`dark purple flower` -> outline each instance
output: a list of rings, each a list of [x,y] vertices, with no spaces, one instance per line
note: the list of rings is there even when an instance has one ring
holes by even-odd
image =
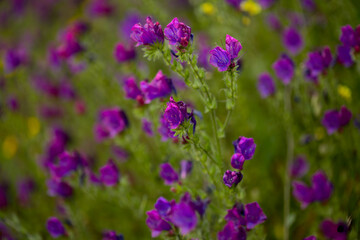
[[[109,160],[107,164],[100,168],[100,178],[102,183],[106,186],[112,186],[116,185],[119,181],[120,175],[119,171],[117,167],[112,160]]]
[[[334,222],[328,219],[322,222],[320,226],[321,231],[327,239],[328,238],[334,240],[347,240],[347,236],[349,229],[345,222],[339,221],[338,223],[334,223]]]
[[[160,165],[161,170],[160,173],[161,178],[164,180],[166,185],[170,185],[179,180],[178,174],[169,163],[165,163]]]
[[[246,227],[247,229],[251,229],[255,227],[257,225],[262,223],[267,219],[266,215],[265,215],[257,202],[253,202],[245,205],[245,213]]]
[[[110,109],[107,109],[100,111],[99,115],[99,119],[97,125],[95,126],[96,134],[97,139],[100,141],[106,138],[113,138],[118,134],[125,130],[128,126],[128,120],[124,111],[118,108],[114,108]]]
[[[303,239],[304,240],[316,240],[318,239],[314,236],[310,236]]]
[[[342,106],[340,110],[341,111],[334,110],[330,110],[326,111],[322,120],[322,125],[326,128],[329,135],[333,134],[334,132],[347,125],[350,121],[352,117],[352,114],[350,110],[349,110],[344,106]]]
[[[171,96],[164,113],[164,117],[168,122],[171,129],[175,129],[179,127],[184,121],[186,118],[187,120],[187,107],[185,103],[181,101],[177,102],[176,102]]]
[[[338,46],[337,51],[337,60],[338,62],[346,67],[348,67],[352,66],[354,62],[353,59],[351,51],[351,48],[347,46]]]
[[[157,211],[158,210],[152,210],[147,212],[148,218],[146,219],[146,223],[147,225],[150,229],[152,233],[152,238],[156,237],[160,235],[161,231],[168,231],[171,229],[171,225],[162,219],[160,215]]]
[[[305,157],[300,155],[301,156],[297,156],[291,165],[289,170],[290,172],[290,176],[294,178],[300,178],[304,176],[307,172],[309,169],[309,165]]]
[[[118,234],[114,231],[107,231],[103,233],[103,235],[102,240],[124,240],[124,238],[122,234]]]
[[[7,101],[7,105],[11,111],[15,111],[19,109],[19,103],[16,97],[14,96],[10,96],[12,97],[9,97]]]
[[[226,0],[227,3],[237,9],[240,7],[240,3],[244,0]]]
[[[171,222],[180,229],[180,233],[183,235],[187,234],[195,228],[197,224],[197,217],[195,212],[191,206],[190,205],[183,202],[174,205],[172,209],[172,213],[170,217]]]
[[[229,35],[226,35],[226,42],[225,40],[226,46],[226,50],[228,53],[231,59],[232,60],[236,58],[237,58],[239,53],[242,48],[242,46],[240,42],[236,39]]]
[[[285,29],[283,33],[283,43],[285,47],[291,54],[295,55],[299,53],[303,48],[303,40],[301,34],[294,28],[287,28],[289,29]]]
[[[225,220],[229,222],[233,222],[235,226],[241,226],[239,225],[246,226],[245,211],[244,205],[239,203],[236,203],[233,208],[228,210],[227,213],[226,217],[225,215]]]
[[[97,17],[108,16],[112,14],[114,10],[114,6],[110,4],[108,0],[93,0],[90,4],[88,9],[90,14],[94,17]]]
[[[266,73],[262,73],[259,77],[257,87],[260,94],[262,98],[265,98],[269,96],[274,94],[276,89],[274,81],[270,74]]]
[[[242,180],[243,176],[241,173],[241,172],[232,171],[228,170],[227,169],[223,176],[223,178],[224,184],[230,188],[234,185],[235,188],[239,182]]]
[[[172,207],[171,203],[164,198],[163,197],[159,197],[161,198],[158,198],[155,204],[155,208],[160,215],[160,216],[165,217],[169,215],[171,211]]]
[[[286,55],[282,55],[272,66],[277,76],[285,85],[289,84],[292,79],[294,75],[294,64],[292,60]]]
[[[312,188],[310,187],[309,187],[303,183],[298,181],[294,181],[292,185],[293,187],[293,194],[296,199],[301,203],[301,207],[304,208],[308,207],[306,206],[308,205],[314,201],[314,193]]]
[[[245,159],[243,155],[239,153],[236,153],[232,155],[231,160],[231,166],[236,169],[242,170],[243,169],[243,165],[245,161]]]
[[[217,239],[220,240],[246,240],[247,236],[245,229],[242,227],[235,226],[233,222],[231,221],[229,221],[224,227],[224,228],[222,231],[218,232]]]
[[[183,179],[185,179],[190,172],[191,172],[193,165],[192,161],[184,160],[183,159],[180,163],[180,177]]]
[[[66,232],[64,227],[60,220],[59,220],[55,217],[49,217],[47,221],[46,226],[49,233],[53,238],[56,238],[61,236],[66,235]]]
[[[133,26],[131,30],[132,32],[130,37],[136,42],[137,42],[136,46],[145,45],[152,45],[156,43],[156,42],[163,43],[164,41],[164,35],[163,31],[159,22],[153,23],[151,17],[147,17],[144,26],[138,23]]]
[[[163,74],[161,70],[159,70],[155,77],[150,83],[146,81],[141,81],[140,84],[140,88],[145,98],[145,102],[146,104],[150,103],[153,99],[166,97],[171,94],[171,92],[175,91],[174,87],[172,83],[172,80]]]
[[[304,8],[309,11],[314,11],[316,9],[316,5],[314,1],[315,0],[301,0],[301,3]]]
[[[58,164],[56,164],[50,163],[49,168],[52,176],[56,178],[61,178],[66,176],[77,169],[80,163],[79,160],[79,156],[76,154],[71,154],[68,152],[63,152],[63,153],[59,155],[59,160]]]
[[[209,62],[212,66],[217,67],[219,71],[227,71],[231,63],[231,59],[229,53],[221,48],[222,47],[216,47],[209,52],[210,56]]]
[[[253,138],[248,138],[241,136],[238,139],[233,142],[234,150],[235,148],[235,153],[239,153],[243,155],[246,161],[252,159],[253,156],[256,148],[256,144],[254,142]]]
[[[315,201],[325,201],[329,199],[331,195],[333,190],[333,186],[331,182],[327,179],[327,176],[321,171],[317,171],[312,177],[312,187]]]
[[[142,100],[142,93],[137,83],[135,78],[133,77],[129,77],[125,79],[123,84],[123,88],[125,92],[126,96],[126,98],[134,99],[136,100],[141,98]]]
[[[195,211],[199,213],[200,217],[203,217],[207,208],[208,204],[210,204],[210,200],[208,199],[201,200],[201,199],[199,196],[195,199],[197,200],[192,200],[190,203],[190,205]]]
[[[122,43],[118,43],[115,48],[114,52],[114,56],[116,60],[120,63],[125,62],[130,60],[135,59],[136,55],[135,49],[131,48],[129,49],[125,48],[125,47]]]
[[[0,183],[0,209],[6,208],[8,205],[8,185],[5,183]]]
[[[71,186],[67,183],[64,181],[59,180],[55,179],[51,179],[47,181],[48,193],[51,196],[60,196],[66,198],[72,196],[73,192],[73,190]]]
[[[10,230],[4,223],[0,222],[0,236],[5,240],[15,240],[15,238],[13,238],[13,235]]]
[[[164,30],[164,34],[166,39],[169,40],[170,45],[174,45],[178,48],[183,48],[187,47],[190,41],[191,32],[191,28],[182,22],[179,22],[177,18],[175,17],[167,26]]]
[[[356,45],[355,36],[355,32],[353,28],[349,25],[346,25],[341,28],[341,32],[340,40],[344,46],[351,48]]]
[[[17,197],[18,199],[22,205],[26,205],[29,203],[31,195],[34,192],[35,188],[35,182],[30,178],[25,178],[27,179],[22,179],[17,185]]]
[[[143,120],[142,118],[142,129],[148,136],[152,137],[154,135],[153,132],[152,128],[152,124],[149,120],[144,118]]]
[[[5,72],[11,72],[21,65],[25,64],[27,60],[27,56],[25,50],[23,49],[9,49],[5,52],[4,57],[4,64]]]
[[[347,125],[350,121],[352,117],[352,114],[350,110],[345,107],[347,106],[342,106],[339,112],[339,123],[340,127],[343,127]]]
[[[170,125],[166,118],[165,119],[164,115],[161,115],[160,120],[160,127],[158,128],[158,132],[159,132],[161,136],[161,140],[164,141],[165,141],[170,138],[175,139],[177,139],[177,136],[173,136],[175,135],[175,132],[171,131]]]

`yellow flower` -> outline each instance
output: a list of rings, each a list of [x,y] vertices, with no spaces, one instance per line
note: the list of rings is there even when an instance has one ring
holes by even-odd
[[[324,138],[325,134],[324,129],[321,127],[319,127],[315,129],[315,138],[316,140],[320,140]]]
[[[257,3],[251,0],[247,0],[247,1],[242,2],[240,6],[242,10],[248,12],[251,16],[259,14],[261,11],[261,6]]]
[[[200,9],[201,7],[201,11],[207,15],[213,15],[215,13],[215,9],[214,5],[208,2],[204,2],[206,3],[201,4]]]
[[[350,88],[344,85],[339,85],[337,89],[339,95],[343,98],[348,101],[351,101],[351,92]]]
[[[3,154],[6,158],[10,158],[14,156],[17,150],[18,146],[17,138],[15,136],[11,135],[10,135],[6,137],[3,143],[3,147],[2,145],[3,150]]]
[[[39,120],[35,117],[31,117],[27,119],[28,130],[29,136],[32,137],[36,136],[39,133],[40,129],[40,124]]]

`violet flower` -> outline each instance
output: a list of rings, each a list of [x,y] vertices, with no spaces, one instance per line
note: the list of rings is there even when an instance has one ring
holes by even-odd
[[[266,98],[274,94],[276,90],[275,84],[273,79],[269,73],[263,73],[259,76],[258,81],[257,88],[262,98]]]
[[[49,196],[58,196],[66,198],[70,197],[73,193],[73,189],[69,184],[64,181],[63,181],[56,179],[51,179],[47,181],[48,192]]]
[[[61,236],[66,235],[66,231],[63,225],[60,220],[55,217],[51,217],[47,219],[46,227],[49,233],[53,238],[57,238]]]
[[[0,209],[6,208],[8,205],[8,185],[5,183],[0,183]]]
[[[275,0],[259,0],[259,5],[260,3],[261,7],[265,9],[270,7],[277,1]]]
[[[346,106],[342,106],[340,110],[341,111],[334,110],[330,110],[326,111],[322,120],[322,125],[327,129],[327,133],[330,135],[345,126],[349,123],[352,117],[352,115],[351,111],[346,108]]]
[[[164,75],[160,69],[156,75],[154,79],[151,82],[143,81],[140,82],[140,88],[144,96],[146,104],[150,103],[153,99],[166,97],[172,93],[170,92],[176,92],[171,79]]]
[[[296,199],[301,203],[301,208],[305,208],[311,203],[314,201],[314,196],[313,189],[305,184],[299,181],[295,181],[292,183],[293,189],[293,194]]]
[[[337,61],[341,64],[346,67],[350,67],[352,66],[354,62],[353,57],[351,52],[351,48],[347,46],[338,46],[337,49]]]
[[[143,118],[142,121],[142,129],[148,136],[152,137],[154,134],[152,128],[152,122],[147,119]]]
[[[191,35],[191,28],[182,22],[178,22],[180,21],[175,17],[167,26],[164,30],[164,34],[166,39],[169,40],[170,45],[174,45],[177,49],[186,48],[188,45],[190,41]]]
[[[227,3],[237,9],[239,9],[240,5],[243,0],[225,0]]]
[[[127,40],[130,36],[132,32],[132,30],[131,30],[133,26],[141,21],[139,14],[132,12],[127,12],[125,16],[120,25],[121,32],[123,37]]]
[[[243,155],[239,153],[236,153],[232,155],[231,160],[231,166],[236,169],[241,170],[243,169],[243,165],[245,161],[245,159]]]
[[[246,226],[245,211],[244,205],[239,203],[236,203],[233,207],[233,208],[228,210],[227,213],[227,214],[224,219],[229,222],[229,221],[233,222],[235,226],[241,226],[239,225]]]
[[[274,70],[276,75],[283,83],[285,85],[289,84],[292,79],[294,75],[294,67],[295,67],[293,62],[288,56],[284,54],[274,63],[272,67],[273,67]]]
[[[171,131],[170,124],[164,116],[165,115],[161,115],[160,120],[160,125],[158,129],[158,131],[161,136],[161,140],[164,141],[165,141],[170,138],[175,139],[177,139],[177,136],[173,136],[175,135],[175,132]]]
[[[297,156],[290,166],[289,170],[291,178],[300,178],[304,176],[308,171],[309,169],[309,165],[307,160],[305,156],[303,156],[299,155],[301,156]]]
[[[162,230],[163,231],[168,231],[171,229],[171,225],[169,223],[162,219],[160,215],[157,211],[158,210],[151,210],[146,213],[148,216],[146,220],[146,223],[147,225],[150,229],[152,234],[151,235],[153,238],[159,236]]]
[[[332,183],[328,180],[326,174],[321,171],[317,171],[312,177],[312,187],[315,201],[321,201],[319,202],[327,201],[330,197],[333,191],[333,187]]]
[[[158,42],[159,43],[163,43],[164,41],[164,35],[163,31],[159,22],[153,23],[151,17],[147,17],[144,26],[138,23],[133,26],[131,30],[132,32],[130,36],[135,42],[137,42],[136,46],[145,45],[153,45]]]
[[[164,198],[163,197],[159,197],[156,202],[154,206],[157,211],[160,215],[162,217],[166,217],[171,213],[172,205],[171,203]]]
[[[340,221],[337,223],[334,222],[328,219],[322,222],[320,226],[321,231],[325,237],[334,240],[347,240],[347,237],[349,229],[346,223],[342,221]]]
[[[135,59],[136,55],[135,49],[133,48],[127,49],[122,43],[118,43],[115,48],[114,52],[114,56],[117,61],[118,62],[120,63],[128,61]]]
[[[115,186],[119,181],[120,175],[119,171],[117,167],[112,160],[109,160],[107,164],[100,168],[99,173],[100,171],[100,179],[102,183],[106,186]]]
[[[195,228],[197,224],[197,217],[195,212],[191,206],[190,205],[183,202],[178,203],[180,204],[175,204],[172,208],[172,213],[170,217],[171,222],[180,229],[180,233],[183,235],[187,234]]]
[[[349,25],[346,25],[341,28],[341,32],[340,41],[342,42],[343,46],[352,48],[353,47],[354,47],[356,43],[355,38],[355,32],[353,28]]]
[[[177,102],[176,102],[171,96],[164,113],[164,117],[168,122],[171,129],[175,129],[179,127],[187,118],[188,113],[187,112],[187,107],[185,103],[181,101]]]
[[[122,234],[118,234],[114,231],[107,231],[103,233],[102,240],[124,240],[124,238]]]
[[[213,49],[209,52],[210,56],[209,63],[215,67],[217,67],[219,72],[220,71],[226,71],[230,68],[228,67],[234,68],[235,66],[234,60],[237,58],[239,53],[242,48],[240,42],[231,36],[230,35],[226,35],[226,50],[225,50],[218,46]]]
[[[329,48],[330,47],[325,47],[320,51],[311,52],[308,54],[308,58],[305,64],[305,71],[307,79],[311,80],[316,82],[319,75],[324,73],[327,68],[329,68],[333,60],[331,52]]]
[[[180,163],[180,177],[184,180],[191,171],[193,167],[193,162],[191,161],[186,160],[182,160]]]
[[[236,140],[232,142],[235,150],[235,153],[239,153],[243,155],[246,161],[252,159],[253,156],[256,148],[256,144],[254,142],[253,138],[248,138],[241,136]]]
[[[165,163],[160,165],[160,170],[161,168],[160,175],[163,180],[164,180],[166,185],[171,185],[176,182],[178,182],[179,178],[178,174],[169,163]]]
[[[30,178],[25,178],[27,179],[22,179],[17,185],[17,197],[20,202],[22,205],[26,205],[30,202],[31,194],[34,192],[35,188],[35,184],[34,180]]]
[[[143,103],[143,95],[136,81],[135,77],[126,77],[123,84],[123,89],[126,95],[126,98],[137,100],[140,102],[142,101]]]
[[[283,33],[283,43],[285,47],[291,54],[296,55],[302,50],[304,45],[303,43],[303,39],[300,33],[294,28],[287,28],[289,29],[285,29]]]
[[[236,187],[238,183],[240,183],[243,177],[243,175],[239,172],[234,171],[226,170],[223,176],[223,180],[224,184],[230,188],[233,186]]]
[[[116,108],[102,110],[99,114],[99,118],[98,122],[95,127],[96,135],[97,139],[100,141],[106,138],[113,138],[117,135],[125,130],[128,126],[128,120],[126,115],[124,111],[120,109],[115,107]]]
[[[245,205],[245,215],[246,225],[247,229],[251,229],[255,227],[257,225],[262,223],[267,219],[266,215],[265,215],[257,202],[253,202]]]
[[[13,71],[20,66],[25,64],[27,61],[27,55],[24,49],[17,49],[13,48],[6,50],[6,51],[4,55],[4,64],[5,72],[9,73]]]
[[[52,176],[56,178],[61,178],[66,176],[77,169],[80,164],[78,155],[76,154],[71,154],[68,152],[63,152],[63,153],[59,155],[59,160],[58,164],[50,163],[49,168]]]

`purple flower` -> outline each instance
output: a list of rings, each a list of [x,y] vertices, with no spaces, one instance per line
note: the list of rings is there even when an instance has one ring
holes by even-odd
[[[314,11],[316,9],[316,5],[314,1],[315,0],[301,0],[301,3],[304,8],[309,11]],[[311,240],[310,238],[309,240]]]
[[[312,178],[312,187],[314,195],[314,200],[317,201],[325,201],[329,199],[331,195],[333,190],[333,186],[331,182],[327,179],[327,177],[323,172],[319,171],[315,173]]]
[[[7,105],[11,111],[15,111],[19,109],[19,103],[16,97],[14,96],[10,96],[12,97],[9,97],[7,101]]]
[[[107,164],[100,168],[100,178],[102,183],[106,186],[112,186],[116,185],[119,181],[120,175],[119,171],[117,167],[112,160],[109,160]]]
[[[160,165],[161,170],[160,173],[161,178],[164,180],[166,185],[171,185],[179,180],[178,174],[169,163],[165,163]]]
[[[180,229],[180,233],[183,235],[187,234],[195,228],[197,224],[197,217],[195,212],[191,206],[190,205],[183,202],[174,205],[172,209],[172,213],[170,217],[171,222]]]
[[[231,166],[236,169],[242,170],[243,169],[243,165],[245,161],[245,159],[243,155],[239,153],[236,153],[232,155],[231,162]]]
[[[245,205],[245,215],[246,225],[247,229],[251,229],[255,227],[257,225],[262,223],[267,219],[266,215],[265,215],[257,202],[253,202]]]
[[[190,172],[191,172],[193,165],[192,161],[184,160],[183,159],[180,163],[180,177],[183,179],[185,179]]]
[[[239,9],[238,8],[240,7],[240,3],[244,0],[226,0],[227,3],[235,8]]]
[[[321,231],[324,235],[326,237],[333,240],[346,240],[349,229],[345,222],[339,221],[338,223],[334,223],[334,222],[328,219],[322,222],[320,226]]]
[[[243,225],[241,226],[246,226],[245,212],[244,205],[239,203],[236,203],[233,208],[228,210],[226,215],[225,218],[226,221],[230,222],[230,221],[234,223],[234,225],[238,227],[238,226]]]
[[[246,161],[252,159],[253,156],[256,148],[256,144],[254,142],[253,138],[248,138],[241,136],[238,139],[233,142],[234,150],[235,148],[235,153],[239,153],[243,155]]]
[[[64,36],[61,44],[56,50],[57,54],[60,58],[64,59],[68,59],[72,56],[83,51],[84,49],[80,43],[79,44],[78,40],[74,34],[70,33],[69,33]]]
[[[117,157],[120,162],[124,162],[128,160],[129,156],[128,150],[127,152],[124,148],[123,148],[119,146],[113,146],[112,149],[113,154]]]
[[[171,225],[162,219],[160,215],[157,211],[158,210],[152,210],[147,212],[148,218],[146,219],[146,223],[147,225],[150,229],[152,233],[152,238],[156,237],[160,235],[161,231],[168,231],[171,229]]]
[[[275,31],[280,32],[281,32],[282,28],[283,28],[281,22],[278,17],[277,15],[273,14],[269,14],[266,19],[268,20],[266,21],[270,28]]]
[[[210,56],[209,62],[212,66],[217,67],[219,71],[227,71],[231,63],[231,59],[229,53],[221,48],[222,47],[216,47],[209,52]]]
[[[289,84],[292,79],[294,75],[294,64],[292,60],[286,55],[282,55],[272,66],[277,76],[285,85]]]
[[[172,207],[171,203],[164,198],[163,197],[159,197],[161,198],[158,198],[154,206],[157,211],[160,215],[160,216],[165,217],[169,215],[171,211]]]
[[[337,51],[337,60],[338,62],[346,67],[348,67],[352,66],[354,62],[353,59],[351,52],[351,48],[347,46],[338,46]]]
[[[303,239],[304,240],[316,240],[318,239],[314,236],[310,236]]]
[[[135,42],[137,42],[136,46],[145,45],[152,45],[156,43],[156,42],[163,43],[164,41],[164,34],[160,25],[159,22],[153,23],[151,17],[147,17],[144,26],[138,23],[133,26],[131,30],[132,32],[130,36]]]
[[[276,0],[259,0],[259,4],[264,8],[265,8],[265,9],[270,7],[274,4]]]
[[[6,208],[8,205],[8,185],[5,183],[0,183],[0,209]]]
[[[342,31],[340,38],[341,43],[342,41],[343,46],[350,47],[348,48],[354,47],[356,43],[355,38],[355,32],[353,28],[349,25],[348,25],[341,27],[341,33]]]
[[[153,99],[166,97],[166,96],[170,95],[173,90],[175,93],[175,89],[172,83],[172,80],[164,75],[161,70],[159,70],[155,77],[150,83],[146,81],[141,81],[140,84],[140,88],[144,95],[146,104],[150,103]]]
[[[152,137],[154,135],[153,132],[152,127],[152,123],[147,119],[143,118],[142,121],[142,129],[148,136]]]
[[[347,106],[342,106],[339,113],[339,119],[340,127],[343,127],[347,125],[350,121],[352,117],[352,114],[350,110],[345,107]]]
[[[262,73],[259,77],[257,87],[260,94],[262,98],[265,98],[269,96],[274,94],[276,89],[274,81],[270,74],[266,73]]]
[[[4,64],[5,72],[11,72],[21,65],[25,64],[27,60],[27,56],[25,50],[21,49],[9,49],[5,52],[4,57]]]
[[[123,88],[125,92],[126,96],[126,98],[138,100],[143,99],[142,93],[137,83],[135,78],[133,77],[129,77],[125,79],[123,84]]]
[[[242,180],[243,176],[241,173],[241,172],[232,171],[228,170],[227,169],[223,176],[223,178],[224,184],[230,188],[234,185],[235,188],[239,182]]]
[[[239,53],[242,48],[242,46],[240,42],[236,39],[229,35],[226,35],[226,50],[228,53],[231,59],[233,59],[237,58]]]
[[[326,128],[329,135],[333,134],[334,132],[347,125],[350,121],[352,117],[352,115],[351,111],[346,108],[346,106],[342,106],[340,110],[341,111],[334,110],[330,110],[326,111],[322,120],[322,125]]]
[[[48,231],[53,238],[56,238],[61,236],[66,235],[66,232],[64,227],[60,220],[59,220],[55,217],[51,217],[49,218],[48,219],[46,225]]]
[[[233,222],[231,221],[229,221],[224,227],[224,228],[222,231],[218,232],[217,239],[220,240],[246,240],[247,236],[245,229],[242,227],[235,226]]]
[[[176,102],[171,96],[164,113],[164,117],[168,122],[171,129],[175,129],[179,127],[184,121],[186,118],[187,120],[187,107],[185,103],[181,101],[177,102]]]
[[[168,121],[167,120],[164,115],[161,115],[160,120],[160,128],[159,126],[158,131],[162,137],[161,140],[164,141],[165,141],[170,138],[177,139],[176,135],[175,137],[175,132],[171,131],[170,125]]]
[[[174,45],[178,48],[183,48],[187,47],[190,41],[191,32],[191,28],[182,22],[179,22],[177,18],[175,17],[167,26],[164,30],[164,34],[166,39],[169,40],[170,45]]]
[[[115,59],[120,63],[125,62],[130,60],[135,59],[136,55],[135,49],[131,48],[130,49],[126,49],[124,45],[122,43],[118,43],[115,48],[114,53]]]
[[[93,0],[90,4],[88,10],[89,8],[89,12],[92,16],[97,17],[108,16],[112,14],[114,10],[114,6],[111,5],[108,1],[109,0]]]
[[[210,202],[210,200],[208,199],[201,200],[201,199],[199,196],[195,199],[197,200],[193,200],[190,202],[190,206],[197,212],[198,212],[201,217],[203,217],[207,208],[207,207]]]
[[[287,28],[289,29],[285,29],[283,33],[283,43],[286,48],[291,54],[295,55],[299,53],[303,48],[303,40],[301,34],[294,28]]]
[[[308,207],[306,206],[308,205],[314,201],[314,196],[313,189],[305,184],[301,182],[298,181],[294,181],[292,185],[293,187],[293,194],[296,199],[301,203],[301,207],[304,208]]]
[[[29,203],[31,195],[34,192],[35,188],[35,183],[32,178],[28,178],[21,180],[17,185],[17,197],[20,202],[22,205],[26,205]]]
[[[300,178],[304,176],[306,174],[309,169],[309,165],[305,157],[306,156],[297,156],[293,162],[290,166],[289,173],[290,171],[290,176],[294,178]]]
[[[118,234],[114,231],[107,231],[103,233],[103,235],[102,240],[124,240],[124,238],[122,234]]]
[[[132,31],[133,30],[131,30],[133,26],[141,21],[141,20],[140,16],[136,13],[129,13],[127,12],[125,17],[124,18],[121,23],[121,31],[124,38],[125,36],[126,40],[131,35]]]
[[[96,134],[97,139],[100,141],[106,138],[113,138],[118,134],[124,131],[128,126],[128,120],[124,111],[120,109],[115,107],[116,108],[102,110],[99,114],[99,119],[97,125],[95,126]]]
[[[318,76],[324,72],[327,68],[329,68],[332,62],[332,55],[330,50],[329,47],[325,47],[320,51],[311,52],[308,54],[308,58],[306,62],[305,63],[306,73],[306,77],[310,80],[317,81]]]
[[[63,153],[59,155],[59,161],[57,165],[52,163],[50,163],[49,168],[52,176],[56,178],[61,178],[66,176],[77,169],[80,163],[79,160],[79,156],[76,154],[71,154],[68,152],[63,152]]]
[[[66,198],[70,197],[73,193],[73,189],[69,184],[64,181],[59,180],[55,179],[51,179],[47,181],[48,192],[49,196],[58,196]]]

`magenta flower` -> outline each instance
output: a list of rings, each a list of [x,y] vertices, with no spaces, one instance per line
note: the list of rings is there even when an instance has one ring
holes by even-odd
[[[289,173],[290,171],[290,176],[294,178],[300,178],[304,176],[307,172],[309,169],[309,165],[307,160],[305,156],[300,156],[302,155],[298,156],[297,156],[290,166]]]
[[[172,208],[172,212],[170,218],[171,222],[180,229],[180,233],[183,235],[187,234],[195,228],[197,224],[197,217],[195,212],[192,207],[188,204],[184,202],[179,202],[181,203],[175,204]]]
[[[112,160],[109,160],[107,164],[100,168],[100,179],[102,183],[106,186],[112,186],[116,185],[119,181],[120,175],[119,171],[117,167]]]
[[[131,30],[132,32],[130,36],[135,42],[137,42],[136,46],[145,45],[152,45],[158,42],[163,44],[164,40],[164,35],[163,31],[159,22],[153,23],[151,17],[146,17],[146,22],[143,27],[140,23],[134,25]]]
[[[259,77],[257,87],[260,94],[262,98],[265,98],[274,94],[276,90],[275,84],[273,79],[270,74],[266,73],[262,73]]]
[[[159,70],[155,77],[150,83],[146,81],[141,81],[140,84],[140,88],[144,96],[146,104],[150,103],[153,99],[166,97],[172,93],[170,92],[176,92],[171,79],[164,75],[161,70]]]
[[[108,16],[112,14],[114,10],[114,6],[110,4],[108,0],[93,0],[90,4],[88,10],[90,14],[94,17],[99,17]]]
[[[210,56],[209,63],[215,67],[217,67],[219,71],[227,71],[229,67],[235,67],[234,60],[234,59],[238,57],[238,54],[242,47],[239,41],[229,35],[226,35],[226,50],[225,50],[218,46],[213,49],[209,52]]]
[[[247,229],[251,229],[255,227],[257,225],[262,223],[267,219],[266,215],[265,215],[257,202],[253,202],[245,205],[245,215],[246,225]]]
[[[171,97],[168,103],[164,113],[164,117],[169,124],[169,126],[171,129],[175,129],[179,127],[184,121],[188,116],[187,111],[187,107],[185,103],[181,101],[177,102]]]
[[[243,155],[246,161],[252,159],[253,156],[256,148],[256,144],[254,142],[253,138],[248,138],[241,136],[236,140],[232,142],[235,150],[235,153],[239,153]]]
[[[136,81],[135,77],[126,77],[123,84],[123,89],[126,95],[126,98],[132,99],[140,101],[143,101],[143,95]]]
[[[272,66],[274,70],[276,75],[284,84],[285,85],[289,84],[292,79],[294,75],[294,66],[295,68],[293,61],[285,54],[281,56]]]
[[[169,40],[170,45],[175,45],[178,49],[187,47],[190,41],[191,35],[191,28],[182,22],[179,22],[177,18],[175,17],[167,26],[164,30],[164,34],[166,39]]]
[[[103,235],[102,240],[124,240],[124,238],[122,234],[118,234],[114,231],[107,231],[103,233]]]
[[[171,225],[167,222],[161,218],[160,214],[156,211],[158,210],[152,210],[147,212],[148,218],[147,216],[146,223],[149,228],[150,228],[152,235],[153,238],[159,236],[162,230],[163,231],[168,231],[171,229]]]
[[[342,106],[340,110],[341,111],[334,110],[330,110],[326,111],[322,120],[322,125],[326,128],[329,135],[333,134],[336,131],[347,125],[350,121],[352,117],[352,115],[351,111],[346,108],[346,106]]]
[[[226,170],[223,176],[223,180],[224,184],[230,188],[233,186],[236,187],[238,183],[240,183],[243,177],[243,175],[239,172],[234,171]]]
[[[160,165],[160,177],[164,180],[166,185],[171,185],[176,182],[178,182],[179,178],[178,174],[169,163],[165,163]]]
[[[334,222],[328,219],[326,220],[325,220],[321,223],[320,228],[321,231],[325,237],[334,240],[347,240],[347,236],[348,234],[349,228],[345,222],[341,221],[337,222],[339,223],[334,223]]]
[[[53,238],[57,238],[61,236],[66,235],[66,232],[64,227],[60,220],[59,220],[55,217],[51,217],[47,219],[46,227],[48,231]]]
[[[236,169],[241,170],[243,169],[243,165],[245,161],[245,159],[243,155],[239,153],[236,153],[232,155],[231,162],[231,166]]]
[[[115,108],[102,110],[99,114],[99,118],[98,122],[95,127],[95,131],[97,139],[100,141],[107,138],[113,138],[117,135],[125,130],[128,126],[128,120],[126,115],[124,111],[116,107]]]
[[[114,52],[114,56],[116,60],[120,63],[125,62],[130,60],[135,59],[136,55],[135,49],[133,48],[127,49],[122,43],[118,43],[115,48]]]
[[[304,43],[303,45],[303,40],[301,34],[294,28],[287,28],[289,29],[285,29],[283,33],[283,43],[285,47],[291,54],[296,55],[303,49]]]

